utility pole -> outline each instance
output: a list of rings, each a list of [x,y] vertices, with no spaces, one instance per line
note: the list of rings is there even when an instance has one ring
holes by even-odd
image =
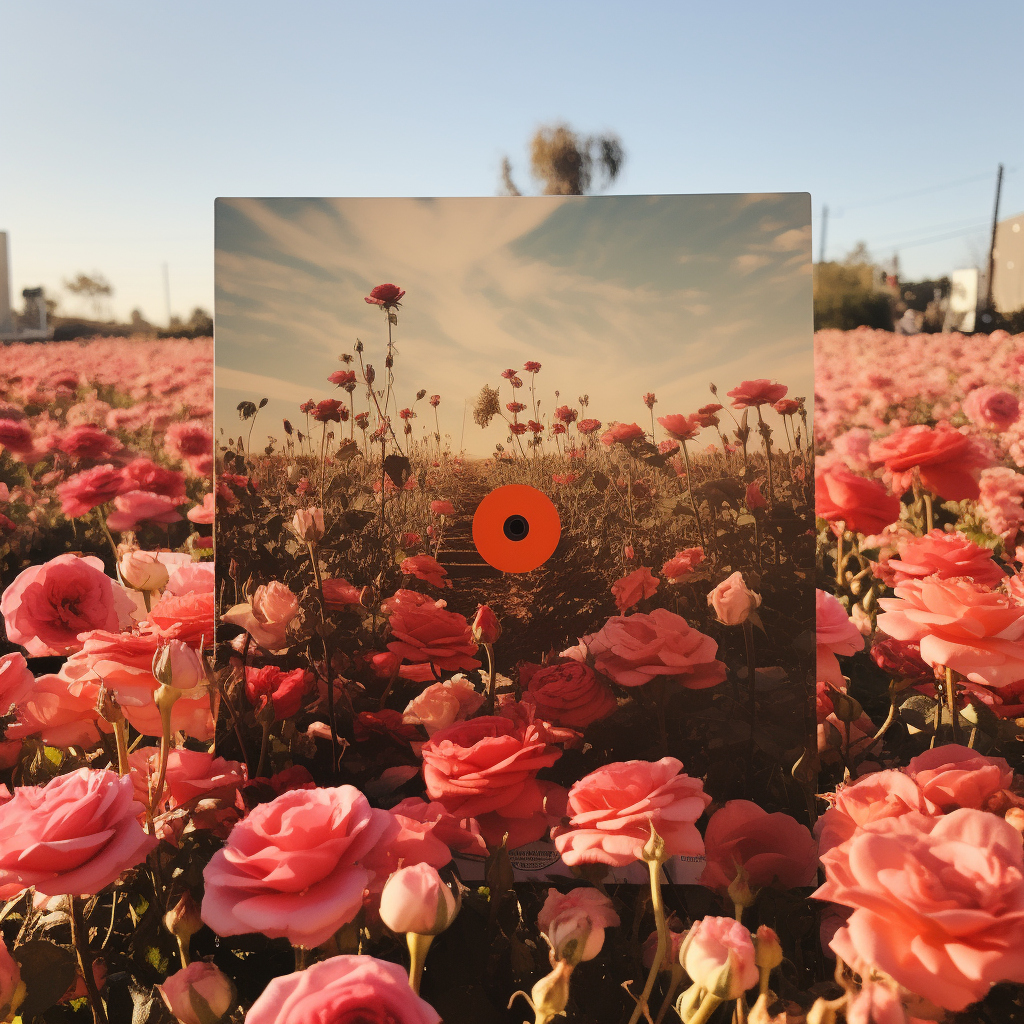
[[[827,228],[829,208],[826,203],[822,209],[821,235],[819,257],[819,263],[825,263],[827,232]]]
[[[168,327],[171,327],[171,309],[169,283],[169,274],[168,265],[165,261],[163,265],[163,277],[165,296],[165,301]]]
[[[995,259],[995,249],[1001,190],[1004,168],[1000,162],[998,168],[994,207],[988,264],[988,272],[984,312],[988,315],[990,323],[993,311],[993,294]]]

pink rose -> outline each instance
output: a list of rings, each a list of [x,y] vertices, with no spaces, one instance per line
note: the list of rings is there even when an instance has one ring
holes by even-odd
[[[456,722],[465,720],[482,706],[484,697],[465,676],[457,676],[443,682],[430,685],[408,704],[402,716],[403,722],[413,725],[422,725],[429,737]]]
[[[761,597],[747,588],[741,572],[735,571],[725,580],[712,589],[708,596],[708,605],[713,608],[719,621],[726,625],[739,625],[745,622],[761,603]]]
[[[119,575],[126,585],[137,590],[149,591],[160,590],[167,585],[171,570],[182,564],[191,563],[190,555],[170,552],[132,550],[122,555],[118,563]]]
[[[733,399],[732,404],[734,408],[758,407],[765,404],[773,404],[784,398],[788,391],[788,387],[765,379],[760,379],[749,381],[744,381],[738,386],[726,394]]]
[[[188,520],[198,525],[212,525],[215,520],[215,496],[212,492],[208,492],[204,496],[201,504],[193,506],[186,514]]]
[[[608,447],[616,443],[628,445],[637,440],[645,437],[645,430],[635,423],[615,423],[601,436],[601,443]]]
[[[7,636],[11,642],[24,646],[30,656],[67,655],[82,648],[77,635],[93,629],[118,630],[130,623],[134,603],[117,584],[104,573],[102,560],[92,556],[80,556],[68,553],[58,556],[42,565],[32,566],[19,574],[0,597],[0,612],[5,620]]]
[[[1018,418],[1020,413],[1018,397],[1006,390],[990,386],[983,386],[973,390],[967,395],[962,404],[963,413],[976,425],[998,432],[1008,431]]]
[[[975,544],[962,533],[935,529],[923,537],[905,540],[899,544],[899,558],[889,558],[887,564],[888,582],[893,586],[908,579],[936,576],[942,579],[958,577],[968,578],[981,585],[991,588],[1007,577],[994,559],[992,550]]]
[[[156,986],[166,1006],[180,1024],[205,1024],[225,1018],[232,1009],[238,1005],[234,983],[213,964],[202,961],[194,961],[185,968],[166,978],[162,985]]]
[[[85,470],[70,477],[56,488],[64,514],[69,518],[77,518],[83,516],[95,507],[111,501],[118,495],[130,489],[132,485],[126,478],[123,469],[110,465],[101,465]]]
[[[164,451],[173,459],[178,459],[186,463],[193,472],[200,470],[211,460],[213,451],[213,436],[208,424],[202,420],[194,419],[188,421],[171,423],[167,428],[164,438]]]
[[[486,855],[486,844],[480,835],[478,826],[474,819],[457,819],[448,813],[442,803],[425,801],[419,798],[414,797],[404,799],[390,809],[402,828],[402,832],[426,832],[452,850],[478,855]]]
[[[736,920],[722,917],[705,917],[694,924],[684,938],[680,951],[680,962],[692,982],[701,988],[713,990],[724,1000],[733,1000],[758,983],[760,974],[755,960],[755,951],[749,930]]]
[[[605,928],[621,924],[609,898],[597,889],[584,886],[575,888],[564,895],[551,887],[537,918],[538,929],[547,940],[555,958],[576,965],[581,962],[594,959],[600,952],[603,945]]]
[[[838,688],[845,689],[845,682],[836,655],[852,655],[864,649],[864,638],[850,618],[842,604],[833,596],[819,589],[816,593],[816,632],[817,680],[831,683]]]
[[[925,580],[908,580],[896,586],[895,597],[878,600],[883,613],[877,617],[877,627],[897,640],[919,642],[922,660],[933,667],[949,667],[980,686],[997,688],[1010,685],[1024,678],[1024,607],[1004,594],[994,592],[964,579],[941,580],[933,577]]]
[[[256,643],[270,651],[281,650],[287,646],[287,627],[299,612],[298,598],[286,585],[276,580],[268,584],[257,587],[250,602],[236,605],[221,616],[221,621],[240,626],[245,629]]]
[[[659,581],[646,566],[635,570],[612,584],[611,591],[615,599],[616,606],[620,612],[624,612],[635,605],[640,601],[653,595],[659,585]]]
[[[144,861],[157,842],[155,837],[147,835],[138,819],[145,809],[135,798],[131,779],[112,771],[83,768],[54,778],[45,786],[18,786],[12,799],[0,806],[0,898],[8,899],[30,886],[45,896],[96,895],[128,869]]]
[[[984,808],[987,799],[1002,790],[1011,787],[1014,773],[1004,758],[984,756],[969,748],[955,744],[943,744],[932,748],[911,759],[904,771],[918,786],[925,797],[944,811],[961,807]]]
[[[432,556],[425,554],[420,554],[407,557],[400,563],[400,571],[406,575],[411,575],[432,585],[439,588],[452,587],[451,580],[447,578],[447,572]]]
[[[77,745],[88,748],[98,743],[101,731],[109,733],[112,729],[97,714],[96,709],[99,687],[98,679],[77,683],[70,680],[63,668],[61,675],[47,674],[36,678],[32,690],[18,706],[14,724],[8,726],[5,734],[8,741],[19,741],[29,736],[37,736],[46,744],[63,747]]]
[[[845,1009],[846,1024],[908,1024],[908,1018],[898,994],[886,985],[866,980],[863,986],[847,1005]]]
[[[815,840],[808,829],[789,815],[781,812],[768,813],[755,803],[744,800],[730,800],[711,816],[705,831],[706,866],[699,882],[711,888],[726,889],[735,879],[741,866],[749,874],[748,885],[753,888],[775,885],[781,889],[813,885],[816,879],[817,853]]]
[[[570,788],[567,811],[570,824],[553,829],[552,837],[563,860],[570,867],[587,863],[602,863],[620,867],[641,859],[643,846],[650,838],[652,825],[665,842],[667,856],[701,856],[705,847],[694,824],[711,801],[700,781],[681,773],[682,763],[674,758],[666,757],[654,762],[636,760],[605,765],[577,782]]]
[[[689,626],[685,619],[663,608],[658,608],[651,612],[610,618],[599,632],[581,638],[581,646],[594,661],[595,669],[619,685],[627,687],[643,685],[660,676],[674,677],[684,687],[693,689],[710,687],[722,682],[726,676],[726,666],[716,659],[717,642]],[[580,649],[573,648],[567,655],[581,661]]]
[[[568,728],[582,729],[616,711],[618,703],[607,686],[587,664],[570,659],[543,666],[524,662],[519,664],[519,682],[525,689],[524,699],[535,703],[537,717]]]
[[[912,486],[914,468],[918,469],[922,485],[946,500],[978,499],[978,471],[991,463],[971,438],[948,426],[932,427],[916,425],[901,428],[870,446],[870,459],[884,464],[894,491],[901,493]]]
[[[126,485],[123,490],[136,490],[163,495],[170,498],[180,499],[179,504],[187,501],[184,474],[159,465],[145,457],[138,457],[131,461],[123,470]]]
[[[313,543],[323,538],[325,531],[323,512],[322,508],[315,507],[313,508],[300,508],[294,514],[291,525],[297,537],[304,543]]]
[[[140,522],[167,524],[177,522],[182,518],[177,509],[181,503],[178,499],[144,491],[136,490],[122,493],[113,499],[114,509],[107,517],[107,526],[112,531],[121,531],[136,530]]]
[[[434,867],[426,863],[421,862],[410,866],[400,868],[389,877],[383,888],[380,901],[380,917],[388,928],[399,934],[436,935],[447,929],[458,911],[458,904],[449,886],[445,884]]]
[[[864,534],[876,534],[899,519],[900,499],[889,493],[882,484],[875,480],[858,475],[841,465],[836,465],[815,473],[815,512],[817,516],[831,522],[843,521],[847,529]]]
[[[246,1024],[295,1024],[300,1021],[328,1021],[373,1024],[440,1024],[440,1016],[410,988],[406,970],[398,965],[365,955],[340,955],[315,964],[305,970],[274,978],[246,1014]]]
[[[157,805],[164,804],[168,810],[199,799],[216,798],[233,804],[235,792],[246,782],[246,768],[239,762],[224,759],[204,751],[195,751],[180,747],[169,751],[165,779],[165,789]],[[159,767],[159,750],[155,747],[139,747],[128,756],[138,800],[148,804],[150,800],[150,787],[156,783]]]
[[[700,546],[677,551],[675,556],[664,564],[660,574],[671,583],[676,583],[691,573],[705,558],[703,550]]]
[[[21,704],[33,690],[35,679],[22,654],[16,652],[0,657],[0,713],[6,713],[11,706]]]
[[[365,797],[350,785],[333,788],[289,790],[269,803],[257,805],[231,832],[224,847],[215,854],[204,870],[205,893],[202,905],[202,920],[221,936],[259,932],[271,938],[286,937],[293,945],[318,946],[355,917],[362,905],[362,896],[371,875],[359,862],[379,844],[387,845],[399,829],[389,812],[371,809]]]
[[[382,602],[382,611],[388,616],[393,640],[387,644],[389,650],[414,666],[423,666],[428,670],[425,679],[433,678],[430,665],[439,671],[455,671],[479,668],[481,663],[473,657],[479,647],[472,638],[469,624],[464,616],[446,610],[445,601],[434,601],[424,595],[409,590],[398,590],[393,597]]]
[[[117,439],[93,424],[82,424],[66,432],[58,445],[59,450],[75,459],[95,460],[108,457],[123,446]]]
[[[146,624],[149,630],[167,640],[178,639],[198,648],[202,640],[207,647],[212,645],[214,626],[214,567],[212,562],[186,564],[172,572],[168,583],[159,599],[153,605],[148,615]]]
[[[1019,955],[1024,941],[1024,851],[1019,833],[996,815],[966,807],[939,818],[913,813],[881,820],[859,832],[847,843],[822,855],[827,880],[814,897],[853,908],[848,924],[837,931],[830,946],[848,963],[867,963],[885,972],[901,985],[948,1010],[960,1010],[985,997],[992,985],[1004,981],[1024,983],[1024,959]]]

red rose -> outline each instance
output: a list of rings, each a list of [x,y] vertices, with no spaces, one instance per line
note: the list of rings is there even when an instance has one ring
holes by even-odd
[[[65,434],[58,446],[61,451],[75,459],[83,459],[94,460],[106,457],[123,447],[119,441],[95,425],[83,424],[72,429]]]
[[[472,626],[472,635],[479,643],[494,645],[501,636],[501,626],[493,611],[486,605],[479,605]]]
[[[914,469],[918,468],[922,485],[946,500],[978,499],[979,495],[978,472],[992,462],[971,438],[948,426],[932,427],[916,425],[902,428],[887,437],[871,444],[869,451],[871,460],[883,463],[894,489],[903,492],[912,486]]]
[[[784,416],[787,415],[791,416],[798,412],[800,407],[800,403],[794,399],[785,398],[772,404],[775,411]]]
[[[0,418],[0,445],[18,454],[29,454],[33,448],[33,435],[30,427],[23,421],[9,418],[9,414],[3,418]]]
[[[616,443],[627,445],[634,441],[645,437],[645,432],[638,424],[616,423],[607,430],[602,436],[601,441],[607,448]]]
[[[56,488],[65,516],[72,518],[80,517],[99,505],[107,503],[126,490],[131,489],[131,483],[127,481],[123,470],[112,465],[100,465],[81,472],[69,478]]]
[[[338,370],[328,376],[328,381],[339,387],[344,387],[356,383],[356,376],[355,371],[347,370]]]
[[[322,582],[324,601],[329,610],[341,610],[349,606],[361,604],[362,589],[353,585],[343,578],[324,578]]]
[[[617,702],[606,685],[588,665],[571,659],[545,666],[524,662],[519,665],[519,682],[525,689],[524,700],[534,702],[537,717],[564,727],[581,729],[612,714],[617,708]]]
[[[858,475],[840,465],[818,472],[815,476],[815,512],[817,516],[832,522],[843,521],[848,529],[869,535],[879,533],[886,527],[898,520],[900,511],[900,499],[890,494],[881,483]]]
[[[602,423],[599,419],[587,418],[577,422],[577,429],[579,433],[586,435],[592,434],[601,428]],[[531,421],[531,429],[533,429],[533,421]]]
[[[744,381],[737,387],[726,393],[733,399],[732,406],[738,409],[752,407],[758,407],[765,404],[772,404],[784,398],[788,391],[788,387],[765,379],[759,379],[751,381]]]
[[[303,697],[308,691],[313,680],[313,674],[301,668],[286,672],[275,666],[265,666],[258,669],[246,668],[245,689],[246,695],[258,715],[270,704],[276,721],[291,717],[300,710]]]
[[[384,283],[373,288],[369,296],[364,299],[365,303],[378,305],[386,310],[400,306],[400,301],[406,293],[396,285],[391,283]]]
[[[658,418],[658,422],[675,440],[685,441],[694,439],[702,427],[700,415],[671,414]]]
[[[675,556],[664,564],[660,573],[671,583],[675,583],[689,574],[704,560],[704,553],[702,548],[694,547],[677,552]]]
[[[616,606],[620,612],[624,612],[635,605],[640,601],[653,595],[659,585],[659,581],[647,567],[640,567],[612,584],[611,591],[615,599]]]
[[[316,421],[323,423],[341,421],[341,411],[344,405],[339,400],[331,399],[320,401],[313,412],[313,416]]]
[[[451,588],[452,584],[445,569],[432,556],[425,554],[420,554],[405,558],[400,565],[400,571],[405,575],[411,575],[432,585],[439,588]]]
[[[446,610],[445,601],[432,601],[429,597],[407,590],[398,590],[394,596],[382,603],[382,611],[389,616],[393,640],[387,645],[389,651],[414,665],[431,665],[440,671],[454,671],[480,668],[480,662],[473,657],[479,647],[471,635],[470,626],[464,616]]]

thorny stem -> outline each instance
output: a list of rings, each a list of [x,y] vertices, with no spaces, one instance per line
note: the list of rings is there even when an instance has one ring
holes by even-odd
[[[93,959],[88,943],[88,930],[85,924],[80,897],[69,896],[69,907],[71,924],[72,942],[76,950],[79,967],[84,981],[93,1018],[93,1024],[108,1024],[108,1019],[93,974]]]

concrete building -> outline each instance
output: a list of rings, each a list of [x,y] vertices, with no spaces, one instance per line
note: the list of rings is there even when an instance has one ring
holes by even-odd
[[[26,313],[30,313],[28,326],[18,326],[15,322],[11,304],[9,246],[7,233],[0,230],[0,342],[29,341],[46,340],[52,338],[53,332],[47,322],[47,307],[43,288],[23,289],[22,296],[25,302]]]
[[[1024,212],[997,223],[994,255],[993,302],[997,310],[1005,315],[1024,308]]]

